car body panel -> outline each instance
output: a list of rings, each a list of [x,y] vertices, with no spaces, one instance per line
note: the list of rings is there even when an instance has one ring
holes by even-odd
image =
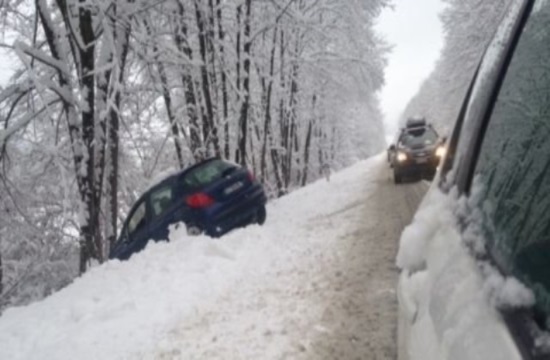
[[[111,252],[110,258],[117,258],[121,260],[125,260],[129,258],[132,254],[136,253],[144,249],[149,240],[149,228],[144,228],[137,231],[137,233],[133,234],[131,238],[127,235],[123,236],[118,240],[116,245]]]
[[[252,183],[247,179],[242,181],[247,185],[229,196],[225,195],[219,195],[224,190],[217,188],[204,191],[208,193],[212,192],[216,193],[224,199],[224,202],[217,202],[208,209],[192,211],[187,220],[199,226],[210,236],[220,236],[232,229],[239,226],[248,220],[252,220],[252,216],[257,212],[259,207],[264,206],[266,202],[266,196],[260,184],[256,183]],[[234,182],[225,187],[230,187]]]
[[[400,274],[397,291],[399,304],[398,317],[398,346],[399,360],[518,360],[522,358],[506,326],[486,295],[486,284],[480,275],[478,266],[464,246],[460,232],[449,224],[453,211],[452,206],[439,204],[448,203],[450,195],[442,194],[438,188],[432,186],[426,196],[409,228],[422,229],[426,235],[424,249],[417,261],[416,268],[409,262]],[[412,241],[404,235],[401,240]]]

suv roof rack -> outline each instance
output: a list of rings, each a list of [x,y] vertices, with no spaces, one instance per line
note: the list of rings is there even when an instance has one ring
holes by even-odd
[[[418,127],[422,127],[426,126],[426,119],[422,117],[411,117],[413,118],[408,118],[406,122],[406,128]]]

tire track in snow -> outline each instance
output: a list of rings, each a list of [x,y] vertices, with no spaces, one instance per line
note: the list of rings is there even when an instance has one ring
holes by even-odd
[[[326,273],[328,279],[330,296],[325,296],[325,310],[321,326],[332,330],[321,333],[312,344],[309,359],[397,359],[396,343],[397,309],[395,288],[397,281],[397,270],[394,265],[399,236],[404,226],[408,224],[426,189],[424,183],[413,183],[396,186],[388,178],[386,169],[382,168],[376,180],[377,188],[357,209],[358,213],[352,221],[357,226],[342,237],[342,247],[346,247],[346,257],[333,263],[333,271]],[[348,217],[353,218],[355,214],[349,213]]]

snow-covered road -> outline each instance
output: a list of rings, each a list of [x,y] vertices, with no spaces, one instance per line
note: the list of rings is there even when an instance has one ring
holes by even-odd
[[[396,359],[396,291],[397,271],[394,265],[400,231],[408,223],[427,187],[426,183],[414,183],[395,187],[385,164],[378,159],[375,164],[361,165],[354,169],[356,176],[337,175],[322,196],[329,198],[303,199],[327,208],[321,215],[304,220],[300,226],[310,233],[305,238],[320,238],[313,246],[299,244],[304,237],[296,236],[297,245],[291,256],[281,259],[283,263],[259,273],[251,273],[219,298],[217,302],[198,309],[195,314],[173,330],[163,348],[151,357],[164,359]],[[340,203],[337,207],[330,207],[332,199]],[[150,353],[143,358],[151,358]]]
[[[396,294],[397,270],[394,264],[399,235],[403,227],[408,224],[427,186],[424,182],[394,186],[384,156],[380,155],[357,164],[332,176],[329,182],[322,180],[268,204],[268,221],[263,227],[253,226],[233,232],[218,240],[201,237],[188,238],[180,228],[171,235],[171,242],[154,244],[127,262],[113,261],[93,269],[73,284],[43,301],[21,308],[8,309],[0,318],[0,359],[91,359],[396,359]]]

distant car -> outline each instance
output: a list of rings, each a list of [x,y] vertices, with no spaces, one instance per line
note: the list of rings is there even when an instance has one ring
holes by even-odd
[[[546,0],[511,1],[507,14],[485,53],[463,102],[438,173],[412,224],[403,232],[397,261],[402,269],[397,292],[399,301],[399,360],[437,359],[530,360],[550,359],[550,41],[550,2]]]
[[[218,237],[235,228],[254,223],[263,224],[266,219],[266,196],[262,186],[250,171],[236,164],[216,158],[212,158],[197,164],[163,180],[145,193],[132,208],[124,223],[120,236],[110,254],[110,258],[127,259],[133,254],[144,249],[149,240],[155,241],[168,239],[168,225],[180,222],[184,223],[189,234],[194,235],[204,233],[213,237]]]
[[[431,125],[426,123],[425,119],[417,118],[412,118],[407,121],[406,127],[400,130],[396,145],[392,145],[388,150],[388,160],[394,172],[394,180],[396,184],[401,183],[404,177],[418,176],[429,179],[433,178],[440,160],[444,153],[444,139],[441,139]]]

